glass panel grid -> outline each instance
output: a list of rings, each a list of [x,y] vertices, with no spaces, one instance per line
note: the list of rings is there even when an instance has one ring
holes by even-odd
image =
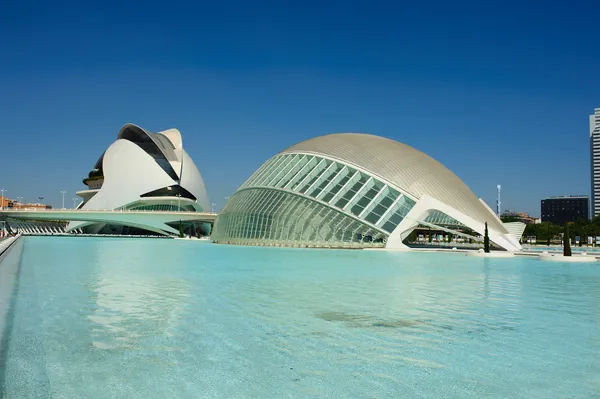
[[[298,161],[299,155],[295,154],[290,155],[286,155],[285,162],[273,176],[271,179],[266,181],[264,185],[268,187],[272,187],[276,185],[276,183],[288,173],[288,171],[292,169],[297,161]]]
[[[308,162],[308,156],[303,155],[298,158],[296,163],[293,166],[282,179],[277,182],[274,186],[281,188],[287,185],[300,171],[300,170],[304,168]]]
[[[298,184],[317,166],[318,162],[314,156],[307,156],[305,164],[299,170],[283,187],[286,189],[294,190],[292,189]]]
[[[248,241],[276,241],[275,245],[295,245],[301,242],[326,245],[337,242],[350,243],[354,245],[369,243],[381,244],[388,236],[381,231],[369,226],[368,223],[389,232],[393,230],[413,206],[414,202],[386,184],[365,173],[343,164],[313,155],[296,153],[277,155],[266,162],[244,186],[254,194],[244,194],[240,199],[224,209],[218,220],[240,225],[223,228],[215,228],[215,236],[231,234]],[[262,194],[250,186],[270,186],[312,197],[336,207],[339,212],[308,198],[271,190],[271,194]],[[343,213],[351,214],[366,223],[361,223]],[[442,216],[436,216],[436,221],[441,220]]]
[[[230,199],[231,204],[219,215],[213,233],[213,240],[217,242],[234,243],[250,245],[307,246],[346,247],[383,246],[383,242],[371,238],[382,234],[342,213],[311,199],[280,191],[259,188],[255,189],[250,188],[238,192]]]
[[[264,186],[266,182],[270,181],[280,170],[280,168],[285,162],[288,156],[284,155],[279,155],[273,164],[269,168],[262,177],[258,179],[254,182],[252,186]]]
[[[276,159],[276,157],[272,157],[267,161],[248,179],[240,188],[244,188],[250,186],[252,186],[254,182],[260,178],[265,172],[265,171],[269,170],[270,166]]]
[[[318,178],[313,185],[312,191],[310,188],[307,192],[308,195],[316,198],[323,189],[328,186],[338,173],[340,173],[340,169],[344,168],[343,166],[337,163],[332,163],[329,168],[326,169]]]

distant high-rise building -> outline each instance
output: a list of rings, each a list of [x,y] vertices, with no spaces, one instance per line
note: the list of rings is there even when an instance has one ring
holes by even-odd
[[[592,218],[600,213],[600,108],[596,108],[593,115],[590,115],[590,148],[591,170],[591,196],[592,201],[591,208],[592,208],[591,213]]]
[[[497,212],[496,211],[498,217],[500,217],[501,213],[501,185],[497,185],[497,200],[496,204]]]
[[[573,222],[579,220],[589,220],[589,200],[588,196],[563,196],[561,197],[552,197],[541,200],[541,218],[542,222],[551,222],[555,224],[563,224],[566,222]]]

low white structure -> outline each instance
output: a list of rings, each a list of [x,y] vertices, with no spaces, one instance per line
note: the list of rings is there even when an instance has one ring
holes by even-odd
[[[522,238],[522,237],[527,225],[525,223],[521,222],[507,222],[502,224],[504,225],[504,226],[511,236],[519,243]]]
[[[594,255],[588,255],[585,252],[581,254],[575,254],[571,256],[565,256],[562,254],[544,252],[539,255],[539,259],[543,261],[557,262],[576,263],[583,263],[596,262],[597,260]]]
[[[320,136],[297,144],[268,159],[234,194],[218,216],[212,238],[215,242],[250,245],[315,247],[374,247],[405,248],[404,240],[418,225],[427,226],[471,239],[482,237],[487,221],[490,240],[497,247],[510,251],[520,250],[519,240],[507,230],[496,214],[481,200],[453,173],[431,157],[409,146],[386,138],[366,134],[345,133]],[[464,230],[478,233],[469,235]]]
[[[62,221],[80,222],[90,225],[99,224],[111,226],[128,226],[161,235],[177,235],[179,232],[177,228],[180,222],[189,225],[212,224],[216,218],[216,213],[187,211],[156,211],[134,210],[78,210],[68,209],[8,210],[0,210],[0,218],[5,219],[7,224],[12,230],[32,234],[47,234],[48,230],[44,225],[46,220],[49,224],[60,225]],[[81,233],[91,233],[88,231],[77,230]]]
[[[84,182],[89,188],[77,193],[83,200],[77,209],[84,210],[120,210],[147,211],[148,216],[154,211],[205,212],[209,210],[210,204],[202,178],[196,166],[184,149],[181,134],[176,128],[157,133],[151,133],[134,124],[127,124],[120,129],[116,141],[108,147]],[[112,227],[113,232],[116,226],[120,228],[127,227],[172,235],[176,230],[165,224],[171,220],[167,218],[162,222],[153,217],[143,217],[138,214],[134,221],[128,222],[129,218],[110,218],[111,227],[103,222],[89,221],[74,221],[68,224],[67,231],[82,229],[89,233],[97,233]],[[144,223],[144,219],[148,219],[149,223]]]
[[[515,253],[516,252],[502,251],[492,251],[487,253],[482,249],[477,250],[479,251],[468,251],[466,252],[466,256],[476,257],[493,258],[510,258],[514,257]]]

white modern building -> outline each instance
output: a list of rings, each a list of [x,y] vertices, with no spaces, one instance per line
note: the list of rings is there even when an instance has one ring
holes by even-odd
[[[478,199],[456,175],[431,157],[409,146],[389,139],[367,134],[345,133],[320,136],[297,144],[268,159],[233,195],[217,218],[212,236],[213,242],[230,244],[305,247],[344,247],[355,248],[374,247],[403,248],[407,237],[419,225],[474,239],[481,239],[487,222],[491,242],[497,248],[513,251],[521,248],[517,237],[511,233],[484,201]]]
[[[600,108],[595,108],[594,114],[590,115],[590,149],[591,171],[591,193],[592,197],[591,212],[591,219],[600,213]]]
[[[202,178],[196,166],[183,147],[182,137],[178,129],[171,129],[157,133],[152,133],[132,124],[127,124],[120,129],[116,141],[104,152],[83,182],[88,188],[77,193],[83,200],[77,209],[94,211],[101,210],[130,211],[132,218],[114,218],[105,222],[91,221],[70,222],[66,231],[82,229],[87,233],[99,233],[138,234],[144,231],[161,234],[174,234],[178,232],[177,226],[172,225],[177,222],[168,216],[170,212],[208,212],[210,204]],[[157,211],[166,216],[161,221],[156,218]],[[148,215],[154,213],[153,217],[145,217],[141,211],[146,211]]]

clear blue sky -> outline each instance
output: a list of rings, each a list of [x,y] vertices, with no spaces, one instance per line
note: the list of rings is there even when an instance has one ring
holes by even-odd
[[[153,132],[176,126],[183,134],[185,147],[201,169],[210,197],[219,206],[268,157],[299,141],[330,132],[368,132],[404,142],[436,158],[463,179],[477,195],[494,204],[496,184],[503,184],[503,207],[539,215],[539,200],[546,195],[589,194],[589,114],[600,105],[600,51],[598,24],[600,1],[452,2],[434,0],[427,2],[250,2],[147,2],[129,5],[121,2],[4,2],[0,12],[0,158],[0,184],[12,197],[23,196],[29,201],[41,196],[54,205],[60,205],[60,190],[67,189],[69,202],[100,154],[114,140],[121,125],[131,121]]]

